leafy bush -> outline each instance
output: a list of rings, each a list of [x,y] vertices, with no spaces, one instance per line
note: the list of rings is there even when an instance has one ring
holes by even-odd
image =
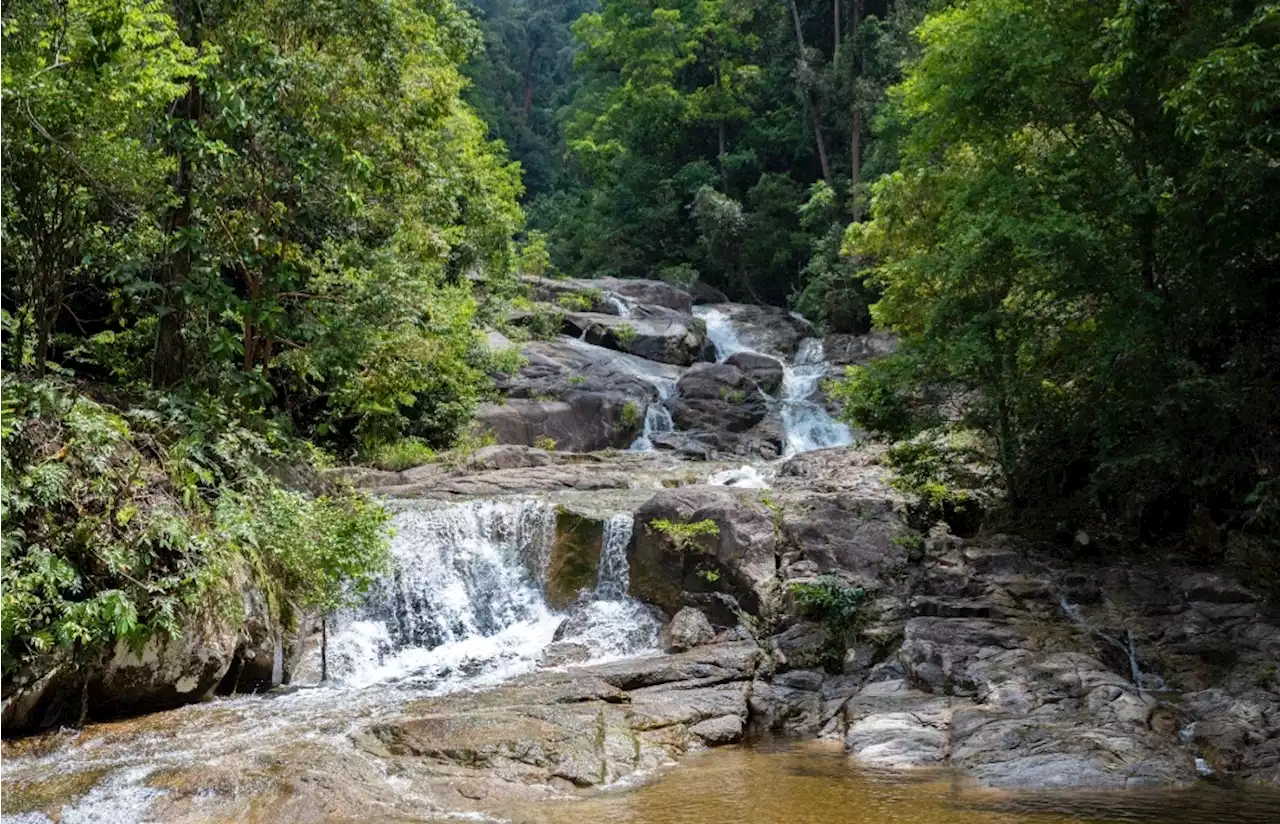
[[[622,323],[611,327],[610,332],[619,345],[623,347],[629,346],[636,338],[638,333],[635,327],[628,323]]]
[[[375,468],[391,471],[399,471],[437,461],[437,452],[418,439],[406,438],[396,442],[379,446],[372,454],[369,461]]]
[[[595,305],[595,301],[589,296],[585,294],[574,292],[565,292],[558,297],[556,302],[562,308],[568,311],[575,312],[587,312],[592,310]]]
[[[544,450],[550,452],[555,450],[558,442],[553,438],[544,435],[535,439],[533,445],[535,448]]]
[[[678,551],[705,551],[698,546],[699,539],[706,536],[719,536],[720,528],[714,520],[708,519],[688,523],[674,522],[668,519],[655,519],[649,522],[649,527],[666,536]]]
[[[843,665],[845,652],[865,618],[863,607],[867,597],[866,591],[860,587],[846,586],[834,575],[823,575],[810,582],[800,582],[791,584],[791,591],[797,607],[801,613],[822,623],[824,630],[823,661],[830,671],[838,672]]]
[[[330,610],[364,586],[386,561],[386,511],[362,496],[339,488],[310,492],[285,488],[278,476],[308,477],[318,456],[270,429],[252,430],[234,421],[223,406],[155,396],[148,405],[110,404],[93,398],[70,385],[50,380],[29,382],[6,377],[3,388],[3,674],[18,681],[39,675],[39,659],[60,650],[81,664],[121,639],[138,646],[153,632],[177,634],[187,619],[210,607],[233,613],[240,597],[233,570],[249,570],[267,593],[277,617],[287,621],[303,609]]]

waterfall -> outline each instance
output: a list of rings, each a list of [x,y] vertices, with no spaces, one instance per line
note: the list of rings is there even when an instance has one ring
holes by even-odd
[[[780,397],[774,400],[780,409],[786,444],[784,454],[788,456],[816,449],[850,445],[854,440],[849,426],[834,419],[815,398],[828,369],[822,339],[809,338],[801,341],[792,363],[783,362],[783,382]],[[738,352],[755,352],[743,342],[729,316],[721,310],[707,307],[695,307],[695,314],[705,321],[708,336],[715,348],[717,362],[723,362]]]
[[[595,593],[596,600],[618,600],[626,596],[629,586],[629,565],[626,553],[631,541],[633,530],[633,516],[629,513],[620,513],[612,516],[605,522]]]
[[[404,509],[393,516],[392,571],[374,584],[357,607],[336,618],[329,642],[330,675],[356,686],[408,676],[437,680],[490,668],[497,670],[532,667],[537,650],[549,642],[558,620],[546,606],[541,584],[554,534],[554,507],[542,501],[475,501],[428,509]]]
[[[676,386],[680,372],[679,367],[652,361],[627,353],[618,352],[577,339],[566,337],[562,341],[596,360],[605,361],[619,367],[653,386],[658,396],[657,402],[648,403],[645,410],[642,431],[628,448],[632,451],[649,451],[653,449],[652,435],[674,431],[675,425],[667,405],[676,393]]]
[[[822,340],[814,338],[802,340],[792,365],[784,365],[784,376],[782,388],[782,416],[787,455],[828,447],[847,446],[853,442],[852,433],[847,425],[832,418],[825,408],[814,399],[828,370]]]
[[[633,514],[619,513],[610,517],[605,523],[596,585],[593,591],[582,593],[557,635],[557,640],[580,645],[588,649],[592,661],[610,660],[656,650],[662,623],[653,610],[627,594],[629,587],[629,567],[627,555],[633,532]]]
[[[1136,647],[1136,643],[1130,630],[1125,629],[1122,635],[1105,632],[1091,624],[1083,615],[1078,605],[1069,601],[1063,595],[1059,601],[1060,608],[1069,619],[1088,633],[1104,641],[1118,649],[1123,655],[1128,665],[1130,678],[1141,696],[1145,689],[1158,692],[1166,689],[1164,680],[1157,673],[1145,672],[1141,669]]]

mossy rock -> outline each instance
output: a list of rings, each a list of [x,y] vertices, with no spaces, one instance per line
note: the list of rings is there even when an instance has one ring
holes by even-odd
[[[557,512],[556,531],[548,562],[546,588],[548,604],[554,609],[561,609],[573,602],[580,590],[593,588],[596,582],[603,539],[604,520],[561,508]]]

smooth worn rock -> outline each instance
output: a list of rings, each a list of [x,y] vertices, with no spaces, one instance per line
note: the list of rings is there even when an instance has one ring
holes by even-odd
[[[707,618],[700,610],[690,607],[684,607],[678,611],[662,631],[659,642],[665,652],[682,652],[711,642],[715,636],[715,632]]]
[[[556,341],[531,341],[520,349],[525,362],[516,373],[497,375],[494,380],[499,390],[509,398],[570,400],[580,394],[589,393],[613,395],[643,405],[657,401],[657,392],[652,383],[636,372],[642,368],[644,373],[672,381],[679,377],[679,367],[653,362],[629,363],[624,356],[610,350],[587,346],[575,341],[560,340]]]
[[[744,728],[743,718],[739,715],[733,714],[705,720],[697,723],[690,727],[689,731],[708,746],[718,746],[736,743],[742,739]]]
[[[734,365],[705,363],[692,367],[683,374],[677,384],[677,396],[673,410],[673,416],[679,428],[711,432],[744,432],[763,420],[768,410],[767,399],[745,373]]]
[[[468,468],[475,470],[501,470],[518,468],[548,466],[551,462],[551,456],[544,450],[516,444],[496,444],[478,449],[467,461]]]
[[[725,363],[742,371],[765,394],[774,395],[781,385],[784,377],[783,364],[775,358],[754,352],[739,352],[726,359]]]
[[[613,394],[580,393],[568,401],[544,401],[512,399],[502,404],[485,403],[477,409],[476,420],[482,428],[492,433],[500,443],[531,446],[542,443],[546,439],[553,441],[557,450],[588,451],[609,448],[623,448],[630,444],[639,431],[644,416],[637,411],[628,412],[628,404],[633,402]]]
[[[754,614],[774,584],[776,537],[771,517],[754,490],[698,485],[660,491],[636,511],[633,541],[629,553],[631,593],[672,613],[689,604],[715,608],[711,602],[696,604],[693,595],[718,593],[732,596],[741,609]],[[662,532],[653,524],[663,519],[678,524],[714,521],[719,534],[706,535],[684,543]],[[736,622],[736,616],[727,608],[709,615],[713,623],[728,626]]]
[[[649,308],[626,317],[596,313],[571,312],[564,315],[564,333],[594,345],[627,353],[653,361],[684,366],[691,364],[703,357],[707,346],[706,332],[704,323],[694,316],[667,309]]]
[[[723,313],[730,319],[739,338],[748,349],[778,358],[791,360],[803,339],[815,336],[817,330],[805,320],[783,308],[750,304],[728,303],[717,303],[706,307]]]

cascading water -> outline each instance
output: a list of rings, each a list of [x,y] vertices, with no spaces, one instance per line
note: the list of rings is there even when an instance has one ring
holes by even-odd
[[[502,671],[529,668],[536,664],[536,652],[549,643],[559,619],[547,608],[540,585],[554,533],[554,506],[533,499],[508,502],[476,501],[430,509],[405,509],[394,515],[393,570],[371,588],[359,607],[337,618],[329,642],[329,675],[354,686],[407,677],[436,681],[461,675],[471,677],[481,670]]]
[[[783,380],[780,397],[776,399],[780,409],[786,445],[784,455],[790,455],[816,449],[850,445],[853,441],[852,433],[847,425],[835,420],[815,398],[828,369],[822,341],[815,337],[801,341],[792,364],[783,361]],[[742,341],[729,316],[721,310],[709,307],[695,307],[694,313],[705,321],[708,338],[715,347],[717,362],[723,362],[739,352],[755,352]]]
[[[788,455],[826,447],[845,446],[853,443],[852,433],[848,426],[833,419],[821,404],[813,400],[828,369],[821,339],[809,338],[801,342],[792,365],[784,365],[784,377],[782,387],[782,422],[787,443],[786,450]]]
[[[589,651],[591,659],[597,661],[630,656],[655,650],[662,623],[650,608],[626,594],[629,587],[629,569],[626,552],[632,537],[633,517],[629,512],[612,515],[605,523],[596,584],[592,592],[583,594],[572,609],[558,638],[563,641],[582,645]]]

